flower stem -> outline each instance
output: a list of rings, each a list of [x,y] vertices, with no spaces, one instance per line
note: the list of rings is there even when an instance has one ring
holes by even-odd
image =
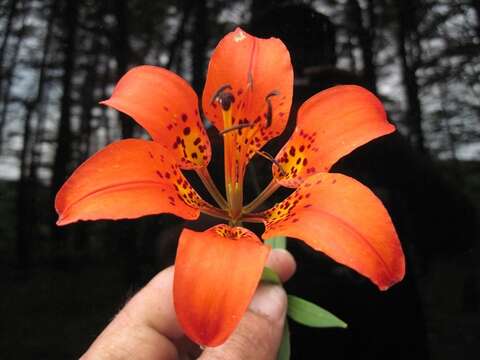
[[[220,192],[217,187],[213,181],[207,168],[208,167],[203,167],[205,168],[196,169],[197,174],[201,180],[205,187],[216,202],[223,210],[227,210],[228,206],[227,202],[224,197]]]
[[[255,210],[257,208],[273,194],[280,186],[275,179],[272,179],[271,181],[263,191],[251,202],[244,207],[242,211],[244,214],[248,214]]]

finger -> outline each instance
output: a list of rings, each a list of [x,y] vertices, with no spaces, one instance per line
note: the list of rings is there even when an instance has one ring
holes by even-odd
[[[208,360],[214,360],[218,359],[229,360],[247,359],[272,360],[276,358],[282,335],[287,307],[287,298],[284,289],[280,286],[268,284],[261,284],[257,290],[248,310],[240,322],[237,328],[227,341],[221,346],[214,348],[207,348],[199,359]],[[284,250],[277,249],[272,251],[267,262],[268,266],[277,273],[282,281],[288,280],[293,274],[295,270],[295,262],[291,254]]]
[[[270,253],[267,261],[266,266],[270,268],[276,272],[282,282],[286,282],[294,273],[296,269],[296,265],[295,261],[293,257],[287,250],[281,249],[273,249]]]
[[[172,289],[173,279],[173,266],[161,272],[155,277],[140,291],[133,297],[94,342],[82,359],[121,359],[125,358],[134,359],[177,359],[177,351],[171,340],[180,338],[183,333],[176,319],[174,310]]]

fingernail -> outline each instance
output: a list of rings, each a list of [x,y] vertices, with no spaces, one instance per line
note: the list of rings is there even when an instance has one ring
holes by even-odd
[[[281,286],[276,285],[272,285],[262,284],[257,290],[253,298],[249,308],[251,311],[268,318],[273,321],[280,320],[284,317],[286,310],[287,299],[286,298],[286,294],[284,290]]]

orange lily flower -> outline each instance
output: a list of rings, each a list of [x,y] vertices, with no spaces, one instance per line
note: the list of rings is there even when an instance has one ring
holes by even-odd
[[[197,219],[201,212],[230,221],[228,225],[217,225],[203,232],[184,229],[180,237],[175,264],[174,301],[178,319],[185,332],[194,341],[205,346],[215,346],[224,342],[237,325],[248,305],[258,284],[270,249],[252,232],[241,226],[242,222],[263,222],[266,227],[263,239],[281,235],[297,238],[370,279],[383,291],[403,278],[405,269],[403,252],[391,219],[379,199],[366,187],[348,176],[327,172],[336,161],[370,140],[394,131],[379,100],[367,90],[357,86],[338,86],[318,93],[301,106],[294,134],[275,158],[261,151],[264,144],[284,131],[292,102],[293,72],[288,50],[279,39],[258,39],[237,28],[223,38],[213,53],[202,98],[203,112],[224,138],[226,199],[216,187],[207,170],[211,155],[210,143],[199,114],[197,95],[184,80],[168,70],[151,66],[142,66],[131,69],[118,83],[111,98],[102,103],[128,114],[149,133],[153,141],[134,139],[120,140],[99,151],[78,168],[58,192],[55,204],[59,216],[58,225],[65,225],[79,220],[122,219],[169,212],[185,219]],[[243,205],[243,181],[247,162],[257,154],[272,160],[273,180],[251,204]],[[195,170],[217,203],[213,205],[202,199],[184,177],[181,170]],[[255,209],[280,186],[297,188],[290,196],[269,210],[255,213]]]

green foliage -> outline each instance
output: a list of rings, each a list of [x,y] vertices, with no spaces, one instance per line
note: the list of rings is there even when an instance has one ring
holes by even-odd
[[[293,295],[288,295],[288,316],[295,321],[301,324],[311,327],[335,327],[346,328],[347,324],[326,310],[312,303]]]

